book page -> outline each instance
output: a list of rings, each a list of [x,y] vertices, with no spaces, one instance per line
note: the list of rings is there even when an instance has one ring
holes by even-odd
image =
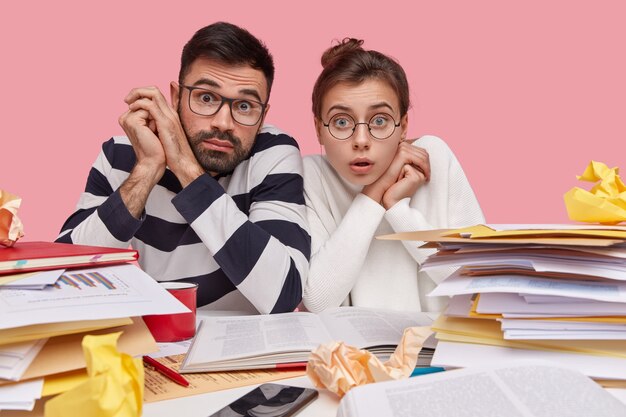
[[[492,417],[545,417],[590,416],[616,417],[626,415],[626,406],[590,379],[577,372],[557,367],[540,364],[518,364],[509,367],[469,369],[450,371],[397,381],[362,386],[351,390],[341,402],[338,415],[344,417],[411,417],[415,416],[432,417],[452,416],[459,417],[471,416]]]
[[[403,312],[354,307],[339,307],[320,312],[320,317],[334,340],[343,341],[350,345],[361,348],[384,345],[397,345],[400,341],[405,328],[415,326],[429,326],[433,323],[426,313],[414,312]]]
[[[184,366],[243,357],[252,357],[267,353],[290,351],[308,352],[321,344],[332,339],[316,314],[305,312],[268,315],[217,317],[208,317],[204,319],[190,349]]]

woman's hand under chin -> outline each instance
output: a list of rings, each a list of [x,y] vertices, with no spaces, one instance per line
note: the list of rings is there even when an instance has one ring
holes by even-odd
[[[413,165],[405,164],[402,169],[398,180],[387,189],[382,198],[382,204],[387,211],[402,199],[412,197],[421,186],[428,181],[425,174],[420,169]]]
[[[373,183],[364,187],[362,193],[375,200],[388,209],[404,198],[412,197],[420,186],[429,180],[430,176],[430,166],[429,155],[425,149],[413,146],[410,142],[403,141],[399,143],[398,149],[394,158],[384,174],[377,180]]]

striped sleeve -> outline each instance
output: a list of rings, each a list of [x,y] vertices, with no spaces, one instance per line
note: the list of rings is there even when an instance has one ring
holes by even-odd
[[[131,146],[126,138],[114,137],[103,144],[101,152],[98,156],[89,173],[85,190],[81,195],[75,211],[65,222],[58,237],[57,242],[113,247],[127,247],[130,240],[142,224],[142,220],[135,219],[129,212],[121,198],[118,188],[134,165],[135,157]]]
[[[228,195],[218,182],[208,174],[202,175],[180,192],[172,201],[176,208],[198,235],[230,281],[261,313],[273,313],[293,311],[301,301],[303,287],[306,277],[310,252],[310,238],[305,220],[301,156],[295,140],[285,134],[261,133],[258,137],[250,157],[237,168],[230,181]],[[247,204],[237,202],[241,199],[247,199]],[[242,211],[240,206],[250,208]]]

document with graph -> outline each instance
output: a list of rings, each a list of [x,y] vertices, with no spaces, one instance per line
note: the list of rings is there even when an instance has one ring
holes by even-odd
[[[129,264],[125,265],[66,271],[53,286],[49,286],[42,290],[29,290],[9,289],[0,291],[0,329],[37,324],[83,320],[90,320],[140,316],[150,314],[162,314],[181,313],[189,311],[185,306],[173,297],[152,278],[136,266]]]

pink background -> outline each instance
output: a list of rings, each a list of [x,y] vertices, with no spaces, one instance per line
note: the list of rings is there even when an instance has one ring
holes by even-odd
[[[75,205],[102,142],[112,136],[123,133],[116,120],[125,109],[122,99],[134,86],[156,85],[164,89],[177,77],[181,48],[197,28],[221,19],[241,25],[266,42],[275,57],[277,74],[268,121],[297,137],[304,154],[320,152],[314,133],[310,107],[310,91],[320,69],[319,56],[336,39],[351,36],[365,39],[365,46],[395,56],[406,69],[412,89],[413,109],[409,111],[411,136],[434,134],[446,140],[458,156],[476,192],[489,222],[568,222],[562,195],[578,183],[575,177],[593,159],[626,169],[626,116],[625,2],[619,0],[601,1],[532,0],[523,2],[493,1],[412,1],[410,9],[398,2],[340,1],[290,2],[190,2],[181,0],[159,5],[153,1],[95,2],[14,2],[3,8],[0,24],[2,63],[2,123],[0,187],[24,197],[20,214],[25,226],[25,240],[52,240]]]

